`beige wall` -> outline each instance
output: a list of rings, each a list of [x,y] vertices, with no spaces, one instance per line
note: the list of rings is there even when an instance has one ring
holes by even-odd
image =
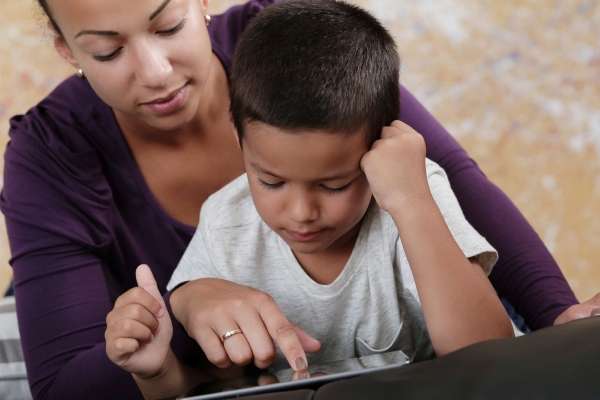
[[[470,152],[487,174],[509,194],[535,227],[561,265],[577,294],[583,299],[600,290],[600,267],[597,261],[600,255],[600,220],[594,217],[600,210],[600,73],[600,2],[590,1],[513,0],[504,2],[487,0],[439,0],[433,1],[357,0],[353,2],[372,10],[391,29],[397,39],[403,62],[402,80]],[[3,0],[0,26],[0,148],[5,147],[8,117],[23,112],[50,91],[71,69],[55,56],[43,20],[32,0]],[[9,278],[7,241],[3,228],[0,232],[0,287]],[[240,1],[212,1],[213,11]]]

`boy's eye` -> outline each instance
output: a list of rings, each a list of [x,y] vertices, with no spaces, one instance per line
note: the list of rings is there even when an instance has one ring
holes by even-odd
[[[326,185],[321,185],[321,187],[327,191],[332,192],[341,192],[349,188],[353,181],[350,182],[342,186],[335,187],[331,187]]]
[[[182,21],[172,28],[164,30],[156,31],[157,34],[163,36],[170,36],[176,33],[182,29],[184,25],[186,20],[184,18]]]
[[[267,182],[260,179],[259,180],[260,184],[267,188],[268,189],[276,189],[282,186],[283,184],[283,182],[282,181],[278,182]]]
[[[108,54],[104,55],[94,55],[93,58],[97,60],[97,61],[104,62],[112,60],[118,56],[122,49],[122,47],[120,47]]]

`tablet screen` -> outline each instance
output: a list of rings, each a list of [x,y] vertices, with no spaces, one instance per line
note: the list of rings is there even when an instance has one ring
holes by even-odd
[[[253,369],[245,372],[237,377],[203,384],[189,394],[194,396],[188,399],[199,400],[218,399],[283,390],[303,388],[336,380],[393,368],[408,364],[410,360],[401,350],[385,353],[371,355],[323,364],[311,364],[306,372],[295,372],[291,368],[274,371]]]

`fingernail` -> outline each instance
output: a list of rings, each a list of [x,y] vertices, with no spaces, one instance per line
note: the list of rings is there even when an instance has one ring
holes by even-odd
[[[306,369],[307,367],[307,361],[302,357],[298,357],[295,361],[295,368],[297,371],[301,371]]]
[[[591,311],[590,316],[600,316],[600,308],[596,308]]]

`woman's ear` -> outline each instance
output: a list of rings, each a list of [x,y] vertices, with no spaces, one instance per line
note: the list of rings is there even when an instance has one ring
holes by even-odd
[[[56,34],[54,40],[54,44],[55,48],[59,55],[76,69],[80,68],[79,64],[72,54],[72,52],[63,36]]]
[[[230,120],[233,127],[233,131],[236,142],[237,143],[239,148],[242,149],[242,145],[239,134],[237,128],[233,122],[233,117],[230,111]]]

